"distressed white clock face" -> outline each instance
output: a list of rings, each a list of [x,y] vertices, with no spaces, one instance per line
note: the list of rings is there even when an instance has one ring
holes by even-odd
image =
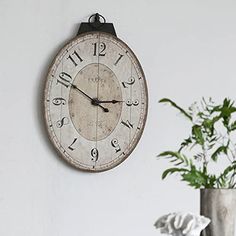
[[[147,111],[147,90],[145,78],[141,67],[137,59],[128,46],[116,37],[109,34],[98,32],[91,32],[79,36],[66,45],[59,53],[49,71],[46,83],[45,94],[45,115],[48,132],[51,140],[64,159],[74,166],[80,169],[90,171],[104,171],[116,166],[126,159],[135,147],[139,140],[142,134],[146,119]]]

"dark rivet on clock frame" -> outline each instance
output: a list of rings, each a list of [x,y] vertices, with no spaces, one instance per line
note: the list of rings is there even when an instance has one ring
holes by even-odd
[[[89,17],[88,22],[82,22],[80,25],[77,35],[84,33],[95,31],[104,32],[109,33],[115,36],[117,36],[115,30],[115,29],[112,23],[107,23],[105,17],[98,13],[94,13],[96,14],[93,14]]]

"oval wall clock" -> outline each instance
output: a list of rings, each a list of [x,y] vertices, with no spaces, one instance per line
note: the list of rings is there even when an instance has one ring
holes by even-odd
[[[140,64],[137,58],[131,49],[121,40],[117,37],[112,23],[105,23],[105,18],[97,13],[91,16],[88,23],[82,23],[80,27],[78,35],[68,43],[60,50],[50,68],[47,76],[44,97],[45,117],[46,125],[50,139],[57,150],[65,160],[75,167],[84,170],[93,172],[104,171],[113,168],[125,160],[133,150],[137,144],[142,134],[147,116],[148,98],[146,82],[144,74]]]

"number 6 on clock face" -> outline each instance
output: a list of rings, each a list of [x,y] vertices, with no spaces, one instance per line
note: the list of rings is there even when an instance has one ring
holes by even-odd
[[[127,158],[136,146],[142,134],[145,124],[147,113],[148,99],[146,81],[141,67],[136,57],[129,47],[122,41],[111,34],[99,32],[88,32],[80,35],[68,43],[58,54],[49,70],[46,82],[44,103],[46,124],[50,139],[63,158],[77,168],[88,171],[104,171],[115,167]]]

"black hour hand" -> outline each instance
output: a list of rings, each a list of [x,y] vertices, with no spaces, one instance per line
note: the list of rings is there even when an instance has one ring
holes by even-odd
[[[119,103],[124,101],[114,100],[105,100],[101,101],[97,99],[95,99],[95,102],[99,104],[102,103],[110,103],[114,104]]]

